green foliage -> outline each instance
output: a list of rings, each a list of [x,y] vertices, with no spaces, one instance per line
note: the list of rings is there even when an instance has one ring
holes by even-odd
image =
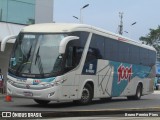
[[[152,45],[157,51],[159,54],[160,52],[160,27],[159,25],[157,29],[148,29],[151,31],[144,37],[145,36],[140,37],[140,40],[148,45]]]

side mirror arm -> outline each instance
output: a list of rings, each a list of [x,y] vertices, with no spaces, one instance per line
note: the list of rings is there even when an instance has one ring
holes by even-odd
[[[12,39],[16,39],[17,35],[10,35],[12,36],[8,36],[4,38],[1,42],[1,51],[4,51],[5,49],[6,44],[8,40]]]
[[[59,50],[60,55],[61,54],[65,53],[66,47],[68,43],[69,42],[73,40],[76,40],[80,38],[76,36],[69,36],[67,37],[66,37],[63,39],[62,40],[60,43]]]

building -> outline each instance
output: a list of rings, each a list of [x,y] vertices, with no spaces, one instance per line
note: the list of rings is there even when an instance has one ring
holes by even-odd
[[[18,34],[22,28],[28,25],[36,23],[53,22],[53,0],[0,0],[0,44],[2,40],[3,39],[8,36],[13,35],[18,35]],[[0,68],[4,77],[4,80],[8,79],[7,78],[8,65],[9,61],[10,54],[12,50],[13,45],[15,41],[16,40],[10,40],[6,45],[6,47],[4,52],[0,52]]]

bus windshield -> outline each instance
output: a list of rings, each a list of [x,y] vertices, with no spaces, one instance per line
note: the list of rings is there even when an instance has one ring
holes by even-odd
[[[21,33],[17,39],[15,44],[13,50],[11,57],[9,66],[9,70],[11,73],[19,75],[25,77],[38,77],[38,76],[42,78],[43,76],[46,77],[53,76],[62,70],[62,62],[63,58],[61,54],[59,54],[59,45],[62,39],[68,35],[66,34],[49,34],[45,33],[41,34],[37,34]]]

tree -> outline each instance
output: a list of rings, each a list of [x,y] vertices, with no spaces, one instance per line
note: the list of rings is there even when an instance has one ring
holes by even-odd
[[[159,25],[157,29],[150,29],[150,32],[144,37],[145,36],[140,37],[140,40],[148,45],[150,45],[154,47],[157,51],[157,54],[160,54],[160,27]]]

